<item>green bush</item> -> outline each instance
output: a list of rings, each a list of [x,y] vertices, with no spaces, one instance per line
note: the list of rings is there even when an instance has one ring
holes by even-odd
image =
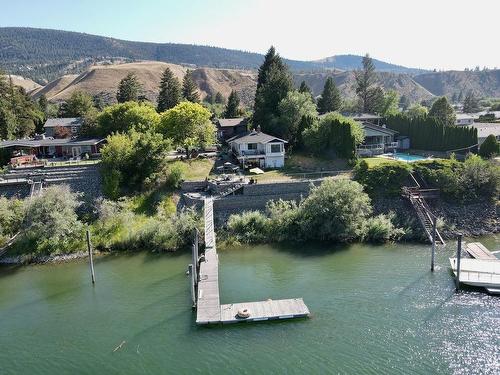
[[[372,211],[371,201],[367,194],[363,191],[363,187],[357,182],[346,179],[327,179],[318,187],[313,188],[310,194],[300,205],[298,209],[299,223],[302,235],[304,239],[322,240],[328,240],[344,242],[355,240],[361,237],[362,233],[363,223],[370,215]]]
[[[384,215],[382,214],[377,216],[369,218],[366,222],[364,230],[363,239],[368,242],[377,243],[377,242],[381,243],[398,240],[405,235],[405,230],[398,228],[393,224],[394,214]]]
[[[21,229],[21,226],[25,216],[25,206],[22,200],[16,199],[8,199],[4,197],[0,197],[0,246],[2,246],[14,235]]]
[[[479,155],[480,155],[485,158],[489,158],[496,155],[500,154],[500,143],[499,143],[494,135],[490,134],[481,145],[479,151]]]
[[[239,242],[248,243],[257,243],[266,241],[268,239],[267,232],[268,224],[269,220],[264,214],[257,211],[248,211],[238,215],[231,215],[227,223],[227,227],[229,234],[236,238]]]
[[[136,251],[147,249],[154,252],[173,251],[188,247],[192,243],[194,228],[202,229],[201,217],[193,210],[185,210],[176,215],[165,214],[161,213],[154,216],[144,216],[133,212],[126,201],[115,202],[103,200],[98,203],[97,212],[98,218],[92,226],[94,246],[100,250],[113,251]]]
[[[400,194],[402,186],[406,184],[412,169],[409,163],[392,161],[379,164],[370,168],[364,160],[359,161],[354,168],[354,179],[363,185],[366,191],[371,194],[392,195],[396,195]]]
[[[27,207],[26,216],[22,226],[23,234],[19,244],[22,248],[22,252],[43,253],[43,254],[64,253],[75,251],[81,243],[83,239],[83,224],[78,218],[76,210],[80,205],[79,194],[72,193],[67,185],[61,185],[57,186],[51,186],[44,190],[42,194],[33,198],[26,203]]]
[[[413,164],[414,169],[433,187],[440,189],[443,195],[449,199],[461,201],[472,201],[480,199],[498,199],[498,195],[500,190],[500,168],[491,161],[481,159],[479,156],[470,154],[464,162],[460,162],[454,159],[445,160],[420,161]]]
[[[306,149],[311,152],[317,155],[323,155],[326,153],[333,153],[335,156],[348,159],[354,159],[357,146],[363,142],[364,138],[364,132],[359,123],[353,120],[336,113],[330,113],[323,117],[319,122],[315,122],[303,132],[303,138]]]

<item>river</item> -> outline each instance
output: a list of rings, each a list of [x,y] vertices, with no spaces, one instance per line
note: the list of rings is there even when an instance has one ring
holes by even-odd
[[[219,251],[221,303],[299,297],[303,297],[312,314],[311,319],[211,327],[196,327],[191,309],[188,281],[185,271],[190,258],[188,253],[157,255],[145,253],[106,256],[96,259],[96,286],[91,286],[88,265],[84,260],[72,263],[0,268],[0,374],[7,374],[294,374],[500,374],[500,297],[493,297],[475,289],[455,293],[447,258],[455,252],[451,243],[443,250],[438,250],[436,272],[429,272],[430,250],[428,246],[414,244],[373,246],[367,245],[333,246],[255,246]],[[500,249],[500,236],[481,239],[489,249]]]

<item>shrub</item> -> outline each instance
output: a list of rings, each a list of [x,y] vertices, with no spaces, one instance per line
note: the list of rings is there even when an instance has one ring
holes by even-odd
[[[267,238],[267,230],[269,221],[263,213],[256,211],[248,211],[238,215],[231,215],[227,223],[228,232],[238,240],[238,241],[246,243],[256,243],[265,241]]]
[[[32,248],[26,250],[41,253],[63,253],[73,251],[78,244],[77,241],[82,239],[83,230],[83,226],[77,217],[76,210],[80,205],[79,194],[72,193],[67,185],[61,185],[57,186],[51,186],[44,190],[42,194],[31,199],[27,204],[27,208],[26,219],[23,224],[23,236],[25,241],[20,242],[26,244],[30,243]]]
[[[346,179],[327,179],[318,187],[313,188],[309,196],[303,201],[299,207],[298,213],[299,221],[303,238],[308,239],[343,241],[349,241],[357,239],[361,236],[362,232],[363,223],[372,211],[371,201],[367,194],[363,191],[363,187],[357,182]]]
[[[420,173],[431,186],[439,188],[446,198],[462,201],[471,201],[483,198],[488,199],[493,199],[497,198],[500,190],[500,167],[496,166],[490,161],[481,159],[479,156],[470,154],[464,162],[459,162],[454,159],[446,160],[442,160],[424,161],[413,163],[415,170]]]
[[[367,192],[385,195],[397,195],[401,192],[401,188],[407,181],[412,169],[409,163],[399,162],[386,162],[369,168],[367,162],[362,160],[357,163],[354,169],[354,179],[362,184],[365,188]]]
[[[14,235],[20,230],[23,221],[25,216],[25,207],[22,200],[16,199],[8,199],[4,197],[0,197],[0,246],[2,246]]]
[[[268,237],[277,242],[295,240],[301,240],[301,230],[299,220],[298,204],[294,201],[285,201],[280,199],[276,201],[269,201],[266,206],[266,211],[269,218],[268,229],[267,227]]]
[[[307,129],[303,132],[303,137],[306,149],[315,154],[333,153],[340,158],[353,159],[355,156],[356,147],[364,141],[364,133],[359,123],[351,119],[345,117],[337,113],[330,113],[323,117],[319,122],[315,122]]]
[[[370,218],[366,221],[363,236],[363,240],[370,242],[379,242],[381,243],[390,241],[394,241],[400,239],[406,232],[402,229],[396,227],[393,223],[394,214],[384,215],[382,214],[377,216]]]
[[[115,202],[106,200],[102,200],[97,206],[98,219],[93,225],[93,241],[95,246],[102,250],[134,251],[146,249],[154,252],[175,251],[187,247],[192,243],[194,228],[202,229],[201,217],[193,210],[185,210],[176,215],[165,215],[161,213],[151,217],[136,214],[128,207],[128,203],[124,201]]]
[[[480,155],[485,158],[489,158],[493,156],[498,155],[500,152],[500,143],[499,143],[494,135],[490,134],[484,141],[481,145],[479,151],[479,155]]]

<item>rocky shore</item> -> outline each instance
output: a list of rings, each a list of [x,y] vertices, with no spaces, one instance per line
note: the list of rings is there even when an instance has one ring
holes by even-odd
[[[445,222],[441,227],[440,232],[443,237],[447,239],[455,238],[460,233],[468,237],[474,237],[490,235],[500,233],[500,215],[499,208],[494,202],[486,201],[464,204],[459,204],[446,201],[442,199],[426,200],[433,213]],[[396,216],[396,221],[398,225],[410,228],[413,232],[409,237],[416,240],[425,238],[423,230],[409,201],[402,197],[394,197],[390,198],[377,198],[373,199],[374,212],[377,214],[383,213],[394,212]]]
[[[78,259],[85,258],[88,256],[88,252],[79,252],[75,253],[68,254],[50,255],[20,255],[8,257],[4,257],[0,259],[0,264],[7,265],[32,264],[57,263],[61,263]],[[94,254],[94,256],[99,254]]]

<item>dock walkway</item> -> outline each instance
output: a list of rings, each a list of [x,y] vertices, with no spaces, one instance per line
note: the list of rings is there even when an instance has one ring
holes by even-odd
[[[279,300],[270,300],[255,302],[251,302],[227,304],[220,305],[219,279],[218,268],[219,264],[216,246],[213,213],[213,198],[206,198],[204,202],[205,237],[205,250],[204,257],[200,259],[197,289],[197,300],[196,307],[197,311],[196,322],[199,325],[212,324],[220,324],[285,319],[307,317],[310,313],[302,298]],[[245,318],[240,318],[238,312],[243,310],[247,310],[251,316]]]
[[[469,243],[467,244],[465,249],[469,255],[476,259],[480,259],[487,260],[487,259],[494,260],[498,260],[498,258],[485,247],[485,246],[478,242],[473,242],[475,243]]]

